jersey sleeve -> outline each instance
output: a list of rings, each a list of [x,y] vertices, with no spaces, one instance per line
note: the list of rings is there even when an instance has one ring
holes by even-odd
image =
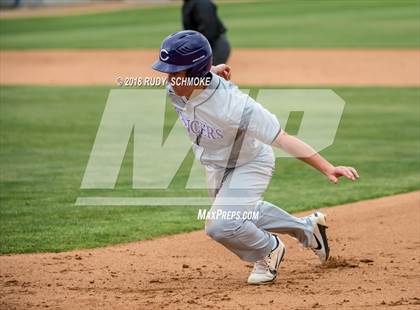
[[[246,134],[266,144],[271,145],[281,131],[281,127],[277,117],[266,109],[260,104],[252,99],[253,98],[248,97],[245,103],[240,126],[241,127],[246,130]]]

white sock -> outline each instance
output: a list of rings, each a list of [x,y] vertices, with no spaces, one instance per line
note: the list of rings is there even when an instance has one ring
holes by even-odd
[[[277,238],[273,235],[271,235],[272,241],[273,239],[272,251],[277,248],[279,243],[278,242]]]

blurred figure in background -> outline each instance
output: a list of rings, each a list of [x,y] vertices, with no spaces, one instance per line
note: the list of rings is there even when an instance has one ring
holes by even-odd
[[[200,32],[208,39],[213,51],[213,65],[223,64],[227,62],[230,52],[230,45],[225,35],[226,29],[217,14],[217,7],[211,0],[184,0],[182,11],[183,26],[185,30],[194,30]]]
[[[20,0],[0,0],[0,8],[3,9],[3,8],[6,9],[16,8],[20,6],[21,2]]]

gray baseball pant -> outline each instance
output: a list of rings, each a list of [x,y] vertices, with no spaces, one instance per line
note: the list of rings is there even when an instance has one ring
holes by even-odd
[[[205,232],[213,239],[218,242],[237,255],[243,260],[253,262],[260,260],[269,254],[273,245],[273,240],[269,232],[287,234],[297,239],[303,246],[307,247],[311,244],[313,237],[313,227],[311,222],[307,217],[299,218],[292,215],[270,203],[261,200],[262,196],[269,184],[274,170],[274,153],[270,147],[268,151],[264,151],[252,161],[233,169],[222,169],[206,167],[207,179],[210,196],[215,198],[212,207],[209,211],[210,214],[231,214],[241,214],[245,211],[254,211],[253,215],[258,214],[258,218],[245,219],[241,216],[230,218],[220,216],[206,221]]]

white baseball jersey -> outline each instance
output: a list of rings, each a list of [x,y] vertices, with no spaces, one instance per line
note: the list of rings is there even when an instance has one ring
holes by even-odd
[[[184,97],[177,96],[168,84],[167,89],[173,105],[187,131],[192,142],[195,156],[203,165],[219,168],[233,168],[249,162],[262,152],[271,149],[270,145],[281,131],[277,118],[249,96],[240,91],[237,86],[212,73],[210,85],[196,96],[188,100]]]

